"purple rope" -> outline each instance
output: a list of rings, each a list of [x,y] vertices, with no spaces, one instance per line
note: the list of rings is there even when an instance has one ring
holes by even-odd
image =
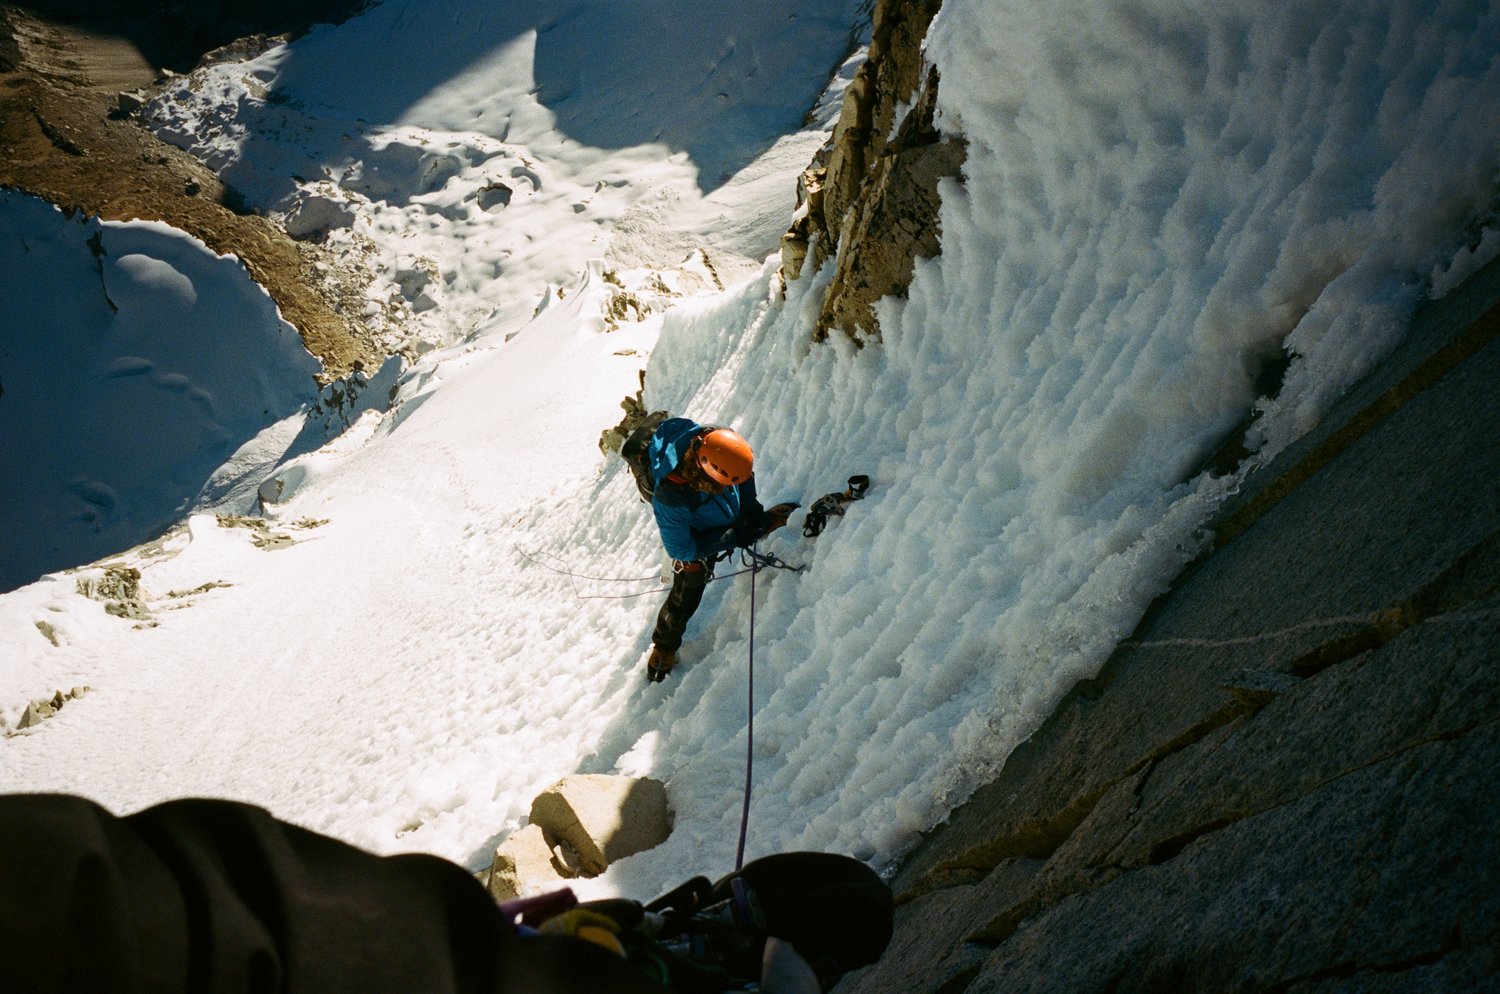
[[[751,591],[749,645],[747,725],[747,754],[744,799],[735,866],[735,872],[742,870],[750,809],[753,762],[754,671],[755,587],[755,577],[763,566],[756,553],[756,547],[752,544]]]

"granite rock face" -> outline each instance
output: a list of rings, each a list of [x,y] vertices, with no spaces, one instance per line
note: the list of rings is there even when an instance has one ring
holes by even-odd
[[[857,341],[880,334],[872,304],[884,295],[905,293],[917,258],[934,256],[939,252],[938,180],[959,174],[966,152],[963,140],[939,135],[934,122],[939,79],[935,68],[924,64],[921,45],[941,0],[877,0],[869,56],[846,91],[840,118],[828,145],[820,151],[800,182],[798,218],[783,239],[783,278],[798,279],[807,268],[815,271],[832,259],[836,267],[814,334],[820,339],[836,328]]]
[[[1500,799],[1494,769],[1500,757],[1500,451],[1489,428],[1500,416],[1500,265],[1492,265],[1451,296],[1420,311],[1401,350],[1350,393],[1313,433],[1255,474],[1214,524],[1220,541],[1151,610],[1096,678],[1076,687],[1001,772],[911,853],[897,878],[897,936],[882,962],[844,980],[839,992],[1281,992],[1500,991]]]

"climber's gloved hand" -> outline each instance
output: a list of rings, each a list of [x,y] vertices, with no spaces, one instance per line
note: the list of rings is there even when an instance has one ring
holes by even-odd
[[[793,502],[784,502],[774,506],[767,511],[767,523],[766,530],[767,534],[786,525],[790,514],[800,506]]]

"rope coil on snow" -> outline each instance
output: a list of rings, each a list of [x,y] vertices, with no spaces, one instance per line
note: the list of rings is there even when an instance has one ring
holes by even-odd
[[[523,559],[559,575],[566,576],[573,580],[573,591],[576,599],[627,599],[659,593],[661,587],[666,585],[658,575],[635,578],[612,578],[591,576],[555,566],[540,560],[517,546],[515,550]],[[771,554],[760,554],[750,549],[741,550],[744,568],[718,576],[713,576],[706,582],[714,582],[753,572],[766,568],[774,568],[799,573],[806,571],[807,565],[791,565]],[[626,594],[586,594],[579,592],[576,580],[604,583],[656,583],[654,588]],[[561,561],[559,557],[549,553],[537,553],[550,556]]]
[[[521,557],[534,564],[557,574],[569,577],[572,582],[574,596],[578,599],[628,599],[658,593],[663,585],[659,575],[635,578],[610,578],[589,576],[551,565],[536,558],[516,545],[515,550]],[[626,594],[584,594],[579,591],[577,583],[579,579],[603,583],[636,583],[653,582],[657,585],[653,588]],[[537,553],[540,555],[553,555],[548,553]],[[562,560],[554,555],[551,558]]]

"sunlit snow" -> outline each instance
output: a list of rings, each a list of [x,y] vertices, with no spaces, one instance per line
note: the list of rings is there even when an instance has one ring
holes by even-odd
[[[0,712],[13,727],[26,702],[78,684],[94,689],[39,726],[0,742],[0,780],[9,789],[75,790],[122,811],[186,793],[235,797],[376,851],[431,850],[479,869],[543,787],[566,773],[620,771],[665,779],[677,822],[667,845],[616,864],[592,889],[640,895],[733,865],[746,757],[750,576],[713,583],[667,683],[644,681],[662,552],[624,465],[596,447],[647,360],[647,404],[734,425],[756,445],[761,496],[809,502],[859,471],[872,476],[870,495],[813,540],[788,527],[764,547],[810,570],[755,578],[755,775],[748,855],[800,847],[850,852],[884,867],[1000,764],[1074,681],[1092,674],[1203,541],[1202,523],[1236,479],[1201,476],[1199,465],[1251,408],[1257,374],[1285,348],[1294,354],[1282,391],[1258,423],[1264,455],[1299,435],[1399,338],[1412,307],[1491,256],[1500,147],[1500,19],[1484,3],[1298,3],[1261,8],[1129,0],[1023,3],[946,0],[925,49],[941,70],[940,125],[969,139],[964,183],[943,183],[942,256],[920,263],[908,297],[878,306],[884,338],[864,348],[810,339],[828,269],[779,289],[774,253],[800,170],[827,132],[801,119],[844,58],[857,4],[815,16],[793,3],[694,7],[667,60],[660,50],[683,5],[572,3],[543,20],[520,5],[394,1],[168,97],[153,113],[266,209],[286,214],[314,196],[348,208],[331,240],[365,238],[391,274],[419,255],[437,271],[415,331],[437,346],[401,376],[396,405],[276,472],[291,488],[269,522],[294,543],[270,549],[200,513],[156,547],[121,558],[141,567],[154,627],[107,615],[69,572],[0,596]],[[672,305],[606,332],[604,309],[623,271],[654,272],[681,288]],[[55,297],[81,294],[97,280],[85,255],[57,268]],[[508,205],[487,212],[478,192],[495,180],[516,181]],[[732,264],[718,293],[694,249]],[[215,274],[187,277],[199,299],[219,291]]]

